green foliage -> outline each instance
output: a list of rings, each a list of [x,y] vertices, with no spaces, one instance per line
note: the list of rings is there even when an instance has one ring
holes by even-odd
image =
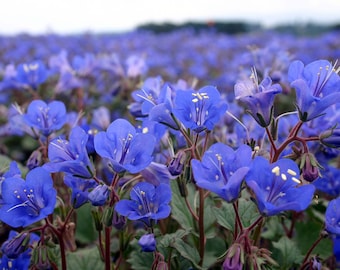
[[[294,241],[285,236],[284,236],[278,241],[273,243],[274,248],[277,249],[277,257],[276,261],[280,264],[280,269],[289,269],[291,266],[296,265],[296,266],[300,264],[303,259],[301,252]]]
[[[81,249],[75,252],[67,254],[67,265],[68,269],[72,270],[73,269],[89,270],[98,269],[104,269],[104,262],[101,260],[98,248],[96,247],[89,247],[91,248]]]
[[[96,232],[91,213],[91,207],[93,207],[89,204],[85,204],[76,210],[77,215],[76,240],[82,243],[83,244],[87,244],[92,243],[97,239],[98,235],[97,230]]]

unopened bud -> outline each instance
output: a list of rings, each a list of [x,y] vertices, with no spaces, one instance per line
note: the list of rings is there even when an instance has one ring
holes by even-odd
[[[302,175],[305,181],[312,182],[315,180],[320,176],[319,167],[321,167],[317,161],[313,154],[309,153],[304,153],[301,159],[300,169],[302,170]]]
[[[228,251],[224,262],[222,267],[223,269],[224,270],[242,270],[243,268],[243,260],[242,256],[243,256],[242,248],[240,245],[236,244],[235,244],[231,246]]]
[[[10,239],[5,242],[4,243],[1,248],[2,253],[6,255],[9,259],[15,259],[19,257],[23,252],[27,250],[28,246],[29,246],[30,234],[26,232],[17,235],[11,239]]]
[[[105,204],[109,194],[109,190],[107,186],[105,185],[99,185],[93,189],[88,195],[88,198],[91,202],[93,206],[101,206]]]
[[[28,159],[26,164],[29,170],[31,170],[41,165],[42,161],[42,155],[40,151],[36,150],[32,152],[32,153]]]
[[[114,227],[118,230],[120,230],[124,228],[126,224],[126,217],[118,214],[115,210],[114,212],[113,214],[113,218],[112,223]]]
[[[168,167],[168,169],[171,175],[176,176],[181,174],[183,170],[185,163],[186,159],[186,155],[184,151],[179,151],[172,159],[169,164]]]
[[[51,263],[48,253],[48,247],[44,245],[40,245],[33,249],[33,253],[32,255],[34,266],[37,268],[35,269],[44,270],[51,269]]]
[[[335,148],[339,148],[340,146],[340,129],[332,129],[324,132],[319,135],[320,142],[324,145],[328,147]]]
[[[143,252],[152,252],[156,250],[156,241],[154,235],[155,234],[145,234],[147,235],[143,235],[139,240],[138,243],[141,247]]]

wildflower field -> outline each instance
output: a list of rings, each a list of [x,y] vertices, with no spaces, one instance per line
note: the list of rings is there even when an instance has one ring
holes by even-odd
[[[210,30],[195,31],[188,28],[157,34],[143,30],[111,35],[87,34],[69,36],[49,35],[36,36],[22,35],[0,36],[0,269],[106,269],[164,270],[169,269],[340,269],[340,128],[340,68],[337,61],[340,57],[340,32],[329,32],[312,36],[263,31],[231,35]]]

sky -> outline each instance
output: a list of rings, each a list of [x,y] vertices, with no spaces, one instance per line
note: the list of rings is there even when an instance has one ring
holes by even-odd
[[[166,22],[177,23],[192,21],[242,21],[259,23],[266,27],[274,26],[281,23],[306,23],[310,22],[327,24],[340,23],[340,0],[208,0],[97,0],[93,1],[87,0],[0,0],[0,34],[16,34],[20,33],[39,34],[49,33],[68,34],[83,32],[118,32],[131,30],[140,24],[149,23],[162,23]]]

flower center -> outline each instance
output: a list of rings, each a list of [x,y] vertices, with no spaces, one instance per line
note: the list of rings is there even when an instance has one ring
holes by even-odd
[[[26,210],[28,215],[31,216],[37,216],[40,214],[40,210],[45,206],[42,197],[41,199],[37,198],[34,194],[34,190],[33,189],[29,189],[29,190],[25,188],[19,195],[19,190],[15,190],[13,193],[20,203],[14,206],[7,210],[7,212],[9,212],[17,208],[21,207],[25,207],[25,211]]]

